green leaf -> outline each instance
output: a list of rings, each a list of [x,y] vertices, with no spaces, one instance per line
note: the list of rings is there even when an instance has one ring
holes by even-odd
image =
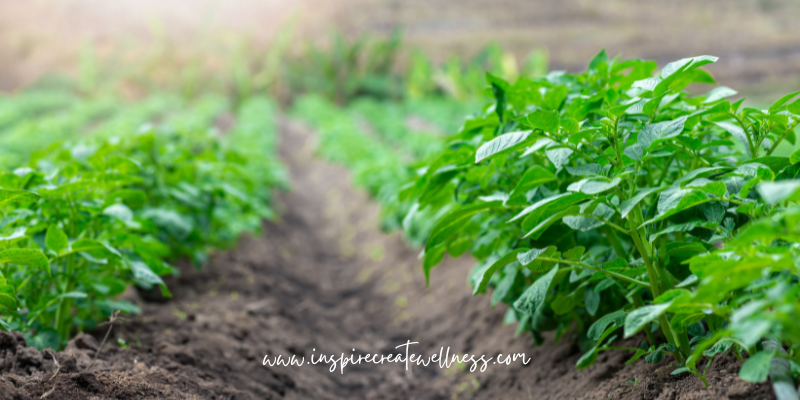
[[[772,104],[768,110],[770,114],[774,114],[780,111],[784,104],[799,94],[800,94],[800,91],[796,92],[793,92],[782,97]]]
[[[584,298],[585,296],[584,302],[586,310],[591,316],[595,315],[599,307],[600,303],[600,294],[595,291],[591,289],[586,289]]]
[[[440,219],[431,231],[426,244],[426,248],[432,248],[439,245],[448,239],[450,235],[460,228],[471,218],[477,213],[493,209],[502,208],[502,202],[494,201],[465,206],[454,210]]]
[[[774,352],[760,351],[750,357],[742,366],[739,372],[739,376],[742,380],[755,383],[766,382],[769,373],[771,362],[775,354]]]
[[[644,188],[637,192],[634,196],[627,200],[623,201],[620,205],[621,218],[626,218],[628,214],[632,211],[635,206],[645,198],[651,194],[655,193],[659,193],[668,187],[663,187],[661,188]]]
[[[718,126],[726,131],[741,143],[745,149],[747,155],[751,158],[751,151],[749,143],[748,138],[744,130],[739,126],[733,123],[722,121],[724,122],[713,122]]]
[[[512,191],[511,196],[523,194],[548,182],[554,181],[556,178],[554,174],[541,166],[535,165],[528,169]]]
[[[787,106],[787,110],[793,114],[798,115],[800,115],[800,99],[799,99]]]
[[[593,340],[599,340],[604,331],[612,324],[614,324],[618,327],[624,325],[626,314],[624,310],[619,310],[614,312],[607,314],[600,318],[592,324],[587,332],[588,337]]]
[[[800,189],[800,180],[784,180],[786,181],[768,182],[764,182],[757,185],[756,188],[762,199],[768,204],[773,205],[787,201],[795,201],[800,200],[800,193],[798,193],[798,189]]]
[[[602,49],[600,52],[593,57],[588,66],[589,71],[590,70],[596,70],[598,66],[601,62],[607,62],[608,60],[608,56],[605,49]]]
[[[587,178],[569,185],[567,189],[572,192],[579,192],[590,195],[601,193],[614,188],[619,185],[622,180],[618,177],[611,180],[604,178]]]
[[[600,175],[602,170],[600,164],[591,163],[593,164],[586,164],[575,167],[567,166],[565,168],[570,175],[575,176],[585,176],[592,177]]]
[[[562,219],[566,216],[579,214],[580,210],[580,206],[572,206],[549,216],[533,228],[528,231],[523,237],[524,238],[530,237],[531,239],[536,240],[542,235],[547,228],[555,222]]]
[[[547,293],[549,291],[549,287],[558,270],[558,266],[556,265],[547,273],[539,277],[523,294],[514,304],[514,307],[518,310],[532,316],[544,306]]]
[[[535,261],[539,257],[543,255],[546,256],[552,255],[556,250],[555,246],[551,246],[546,248],[540,249],[532,249],[528,251],[523,252],[519,252],[516,256],[516,260],[523,266],[527,266]]]
[[[759,163],[767,166],[776,174],[791,164],[788,157],[768,156],[763,157],[755,158],[742,163]]]
[[[77,291],[74,291],[65,293],[59,295],[58,298],[62,298],[81,299],[88,297],[87,293]]]
[[[797,150],[796,150],[791,154],[789,159],[791,164],[798,164],[796,163],[800,162],[800,149],[799,149]]]
[[[532,131],[519,131],[503,134],[481,145],[476,152],[475,161],[477,163],[485,159],[505,151],[509,151],[519,147],[527,140]]]
[[[724,99],[724,98],[736,95],[738,92],[728,87],[722,86],[711,90],[707,95],[703,103],[712,103],[716,101]]]
[[[16,310],[18,306],[18,301],[14,287],[10,285],[0,285],[0,306],[9,310]]]
[[[581,358],[577,361],[576,368],[579,370],[584,369],[590,366],[596,362],[598,354],[598,351],[596,347],[592,348],[581,356]]]
[[[638,142],[645,151],[650,148],[653,144],[666,139],[678,136],[683,131],[685,122],[688,117],[681,117],[674,120],[655,123],[646,125],[638,134]]]
[[[650,353],[648,352],[650,351],[639,348],[638,348],[633,356],[625,362],[625,365],[629,365],[633,363],[639,359],[643,356],[644,356]]]
[[[23,190],[14,190],[0,189],[0,207],[6,204],[15,203],[28,203],[37,201],[40,197],[39,195],[34,193]]]
[[[484,271],[479,284],[474,287],[473,296],[484,291],[494,273],[501,268],[517,260],[517,254],[528,250],[523,248],[524,249],[517,249],[513,250],[496,261],[488,268]]]
[[[147,202],[148,197],[147,197],[146,193],[140,190],[130,189],[120,189],[109,194],[105,199],[105,204],[110,205],[119,201],[120,201],[132,209],[137,209],[143,207]]]
[[[589,198],[586,194],[580,193],[568,192],[553,196],[543,199],[524,209],[508,221],[513,222],[522,218],[536,210],[543,209],[552,209],[559,210],[572,205]]]
[[[47,257],[40,250],[28,249],[14,248],[0,251],[0,264],[8,263],[35,268],[46,273],[50,277],[50,267]]]
[[[627,338],[635,334],[644,327],[660,317],[664,313],[665,313],[671,304],[668,302],[666,303],[643,306],[629,313],[626,318],[625,323],[624,337]]]
[[[682,69],[684,72],[698,67],[716,62],[719,57],[704,55],[694,57],[686,58],[669,63],[662,70],[661,77],[665,79]]]
[[[69,244],[68,238],[66,234],[59,228],[55,225],[50,225],[47,230],[45,240],[48,249],[58,253],[67,248],[68,248]]]
[[[696,189],[676,189],[678,190],[667,191],[662,193],[657,206],[658,216],[641,224],[644,225],[663,220],[682,211],[706,202],[708,198],[704,192]]]
[[[528,115],[528,122],[534,127],[542,130],[546,132],[554,134],[558,132],[559,124],[559,116],[557,111],[547,111],[539,109]]]

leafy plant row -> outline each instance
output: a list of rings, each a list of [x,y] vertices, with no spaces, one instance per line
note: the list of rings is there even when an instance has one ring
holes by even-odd
[[[479,261],[469,278],[476,295],[491,290],[491,304],[508,303],[506,322],[517,322],[519,332],[529,331],[537,344],[543,342],[543,332],[555,331],[555,339],[575,334],[585,354],[578,362],[578,369],[592,365],[602,351],[630,351],[630,363],[642,358],[655,364],[671,353],[675,374],[692,373],[703,379],[715,356],[729,351],[746,360],[739,375],[747,381],[787,381],[790,370],[796,380],[800,359],[800,270],[798,266],[800,199],[800,151],[790,154],[800,117],[799,91],[782,97],[765,109],[746,107],[733,90],[720,85],[701,95],[690,94],[685,88],[717,83],[702,67],[717,61],[717,57],[701,56],[671,62],[658,71],[655,61],[610,59],[604,51],[593,58],[583,74],[553,72],[538,78],[522,77],[511,83],[487,72],[487,94],[495,100],[466,121],[457,134],[448,138],[442,151],[420,169],[412,186],[398,192],[398,197],[414,203],[409,214],[447,212],[437,222],[426,239],[423,264],[425,276],[445,257],[469,253]]]
[[[421,246],[437,215],[420,214],[414,218],[405,218],[414,203],[400,199],[395,194],[413,179],[413,168],[418,159],[408,152],[430,153],[441,146],[441,138],[427,133],[428,142],[414,141],[415,145],[409,146],[412,137],[424,134],[407,127],[393,127],[389,130],[381,130],[386,122],[382,117],[398,115],[397,105],[382,102],[370,104],[365,100],[353,104],[353,108],[342,108],[319,96],[308,95],[300,98],[293,105],[292,112],[294,116],[311,124],[319,135],[319,151],[324,158],[344,166],[351,170],[355,184],[367,190],[382,206],[382,227],[389,232],[403,228],[410,242]],[[405,125],[401,122],[393,121],[398,125]]]
[[[37,347],[59,348],[75,330],[90,328],[114,310],[132,313],[140,311],[136,305],[115,298],[133,284],[147,290],[159,285],[163,295],[170,295],[161,277],[177,273],[169,262],[188,256],[198,265],[202,264],[210,250],[231,245],[242,232],[259,230],[261,219],[274,215],[269,208],[270,188],[285,184],[285,175],[274,159],[274,135],[273,104],[266,99],[252,98],[241,106],[236,127],[220,139],[214,129],[145,129],[120,135],[67,141],[0,176],[0,326],[25,332],[29,343]]]

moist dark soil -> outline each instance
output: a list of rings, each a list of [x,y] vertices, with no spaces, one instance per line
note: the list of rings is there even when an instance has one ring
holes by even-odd
[[[568,338],[536,348],[528,335],[514,336],[515,326],[502,326],[504,308],[491,309],[488,296],[473,297],[465,279],[473,262],[467,258],[448,260],[432,272],[432,287],[426,290],[417,252],[398,235],[378,231],[379,208],[351,184],[346,171],[314,159],[315,137],[310,131],[293,122],[282,122],[281,155],[289,169],[294,188],[278,196],[279,221],[264,223],[262,236],[244,238],[236,249],[217,253],[201,271],[182,264],[180,276],[168,281],[174,297],[166,300],[150,293],[129,293],[129,297],[142,304],[143,313],[116,323],[109,339],[92,365],[105,330],[77,336],[64,351],[55,354],[26,347],[20,334],[0,333],[0,399],[473,399],[755,399],[774,398],[769,384],[756,385],[741,381],[736,375],[741,362],[732,357],[719,357],[709,371],[710,390],[692,375],[671,376],[670,359],[656,365],[640,361],[625,367],[629,353],[603,353],[596,364],[580,372],[573,367],[581,354],[575,341]],[[444,368],[397,363],[348,365],[343,371],[329,372],[329,364],[309,365],[310,356],[345,354],[393,354],[402,352],[394,347],[414,340],[411,352],[427,356],[449,346],[451,353],[485,355],[524,353],[530,360],[526,366],[519,360],[508,365],[489,364],[485,372],[469,372],[470,363]],[[261,364],[265,355],[304,358],[304,366],[267,366]],[[121,348],[116,338],[123,338],[131,347]]]

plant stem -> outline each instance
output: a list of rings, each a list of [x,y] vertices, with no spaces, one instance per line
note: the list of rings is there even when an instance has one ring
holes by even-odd
[[[767,152],[766,156],[770,156],[778,146],[788,134],[788,132],[792,131],[800,122],[800,117],[796,122],[786,129],[783,134],[779,138],[771,147],[769,151]]]

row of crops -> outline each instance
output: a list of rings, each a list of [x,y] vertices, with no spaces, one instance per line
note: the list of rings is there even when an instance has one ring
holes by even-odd
[[[212,249],[230,247],[241,233],[259,231],[262,219],[274,216],[270,206],[271,188],[287,184],[276,155],[275,103],[263,97],[250,97],[236,111],[237,126],[222,135],[213,123],[222,113],[233,112],[226,97],[215,94],[188,103],[175,96],[159,94],[129,104],[104,97],[84,99],[64,91],[33,91],[0,99],[0,146],[2,150],[0,187],[0,327],[24,332],[30,346],[59,348],[77,331],[94,328],[115,310],[138,314],[138,305],[117,298],[132,285],[171,296],[162,277],[178,274],[172,263],[186,257],[200,267]]]
[[[544,343],[544,332],[555,332],[555,339],[575,335],[584,354],[577,363],[579,370],[592,365],[603,351],[624,351],[635,361],[658,363],[671,354],[673,374],[694,374],[706,385],[705,373],[719,354],[731,353],[745,361],[738,376],[753,383],[772,379],[777,395],[797,398],[796,380],[800,377],[800,206],[800,151],[793,151],[796,142],[795,129],[800,122],[800,92],[791,93],[762,108],[747,107],[733,89],[719,85],[703,67],[718,60],[711,56],[685,58],[659,68],[654,61],[611,59],[602,51],[580,75],[560,72],[508,81],[487,72],[485,102],[460,101],[460,128],[440,126],[439,133],[409,123],[409,116],[420,115],[409,100],[403,104],[357,101],[340,108],[320,97],[301,98],[291,112],[319,130],[321,156],[351,168],[355,182],[383,204],[385,229],[402,229],[413,244],[424,247],[421,268],[427,279],[446,254],[455,257],[468,253],[478,262],[467,279],[476,294],[489,294],[491,306],[507,304],[505,323],[517,323],[518,333],[528,332],[537,344]]]
[[[477,263],[466,279],[475,295],[488,294],[487,307],[505,304],[505,324],[517,324],[517,334],[529,333],[537,345],[546,342],[544,334],[577,341],[583,353],[576,368],[590,367],[602,352],[625,351],[633,362],[661,363],[669,355],[673,374],[694,374],[702,383],[716,356],[729,353],[745,361],[738,376],[753,383],[771,379],[781,399],[797,398],[796,380],[800,379],[800,179],[800,151],[794,151],[800,115],[800,91],[760,107],[751,107],[731,88],[720,86],[703,67],[718,60],[711,56],[687,58],[662,66],[647,60],[610,58],[601,51],[582,73],[548,72],[541,65],[546,56],[536,52],[521,68],[508,62],[508,55],[492,47],[468,64],[455,60],[438,67],[416,54],[404,76],[391,69],[397,44],[391,39],[360,53],[361,46],[338,42],[329,53],[314,48],[315,63],[291,64],[298,70],[286,78],[294,92],[285,112],[311,125],[319,135],[319,156],[350,169],[354,182],[382,204],[382,226],[386,231],[401,230],[412,245],[422,248],[421,271],[431,285],[431,271],[447,256],[470,255]],[[266,98],[206,95],[191,99],[159,92],[129,104],[107,96],[77,97],[69,92],[30,91],[0,99],[0,243],[0,326],[24,332],[33,346],[60,348],[73,333],[94,327],[114,310],[135,313],[138,307],[117,297],[133,285],[170,296],[162,277],[178,273],[172,264],[186,258],[201,266],[211,250],[233,245],[240,233],[258,231],[262,218],[271,218],[271,191],[287,183],[276,157],[276,103]],[[214,128],[225,114],[237,121],[230,131]]]

